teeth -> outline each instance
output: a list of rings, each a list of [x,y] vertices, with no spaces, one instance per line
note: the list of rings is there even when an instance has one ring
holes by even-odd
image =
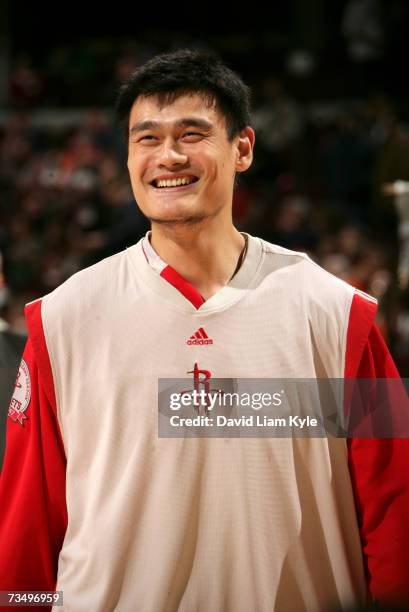
[[[175,187],[177,186],[190,184],[194,179],[194,177],[184,177],[182,178],[175,179],[157,180],[156,182],[156,186],[159,187]]]

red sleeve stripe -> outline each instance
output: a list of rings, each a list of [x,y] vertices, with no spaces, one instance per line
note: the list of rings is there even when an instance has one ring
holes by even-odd
[[[41,374],[41,378],[44,390],[56,417],[58,421],[55,392],[53,374],[45,337],[41,313],[42,305],[42,300],[37,300],[26,305],[25,310],[25,314],[30,337],[35,355]]]
[[[377,309],[377,302],[373,299],[368,299],[369,296],[361,292],[355,291],[351,305],[347,335],[345,365],[345,378],[355,378],[357,375],[362,356],[367,343],[370,331],[374,323],[375,316]]]

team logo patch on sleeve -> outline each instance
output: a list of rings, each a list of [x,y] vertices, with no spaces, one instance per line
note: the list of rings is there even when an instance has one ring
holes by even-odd
[[[22,359],[17,376],[13,394],[11,400],[8,415],[13,421],[18,422],[24,427],[24,420],[28,418],[25,413],[29,405],[31,397],[31,380],[28,366],[24,359]]]

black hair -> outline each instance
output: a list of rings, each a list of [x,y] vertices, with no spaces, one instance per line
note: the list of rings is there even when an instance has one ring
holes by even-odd
[[[226,120],[227,135],[230,141],[246,127],[251,124],[250,107],[250,89],[243,81],[240,76],[224,64],[218,56],[213,53],[183,49],[174,52],[157,55],[135,71],[122,85],[119,90],[115,107],[117,118],[128,140],[129,118],[132,106],[139,96],[157,96],[160,105],[170,104],[182,94],[201,94],[209,105],[215,104]]]

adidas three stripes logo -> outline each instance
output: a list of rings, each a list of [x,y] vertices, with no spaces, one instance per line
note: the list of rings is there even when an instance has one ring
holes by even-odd
[[[213,344],[213,339],[209,338],[202,326],[187,340],[187,345],[208,345]]]

